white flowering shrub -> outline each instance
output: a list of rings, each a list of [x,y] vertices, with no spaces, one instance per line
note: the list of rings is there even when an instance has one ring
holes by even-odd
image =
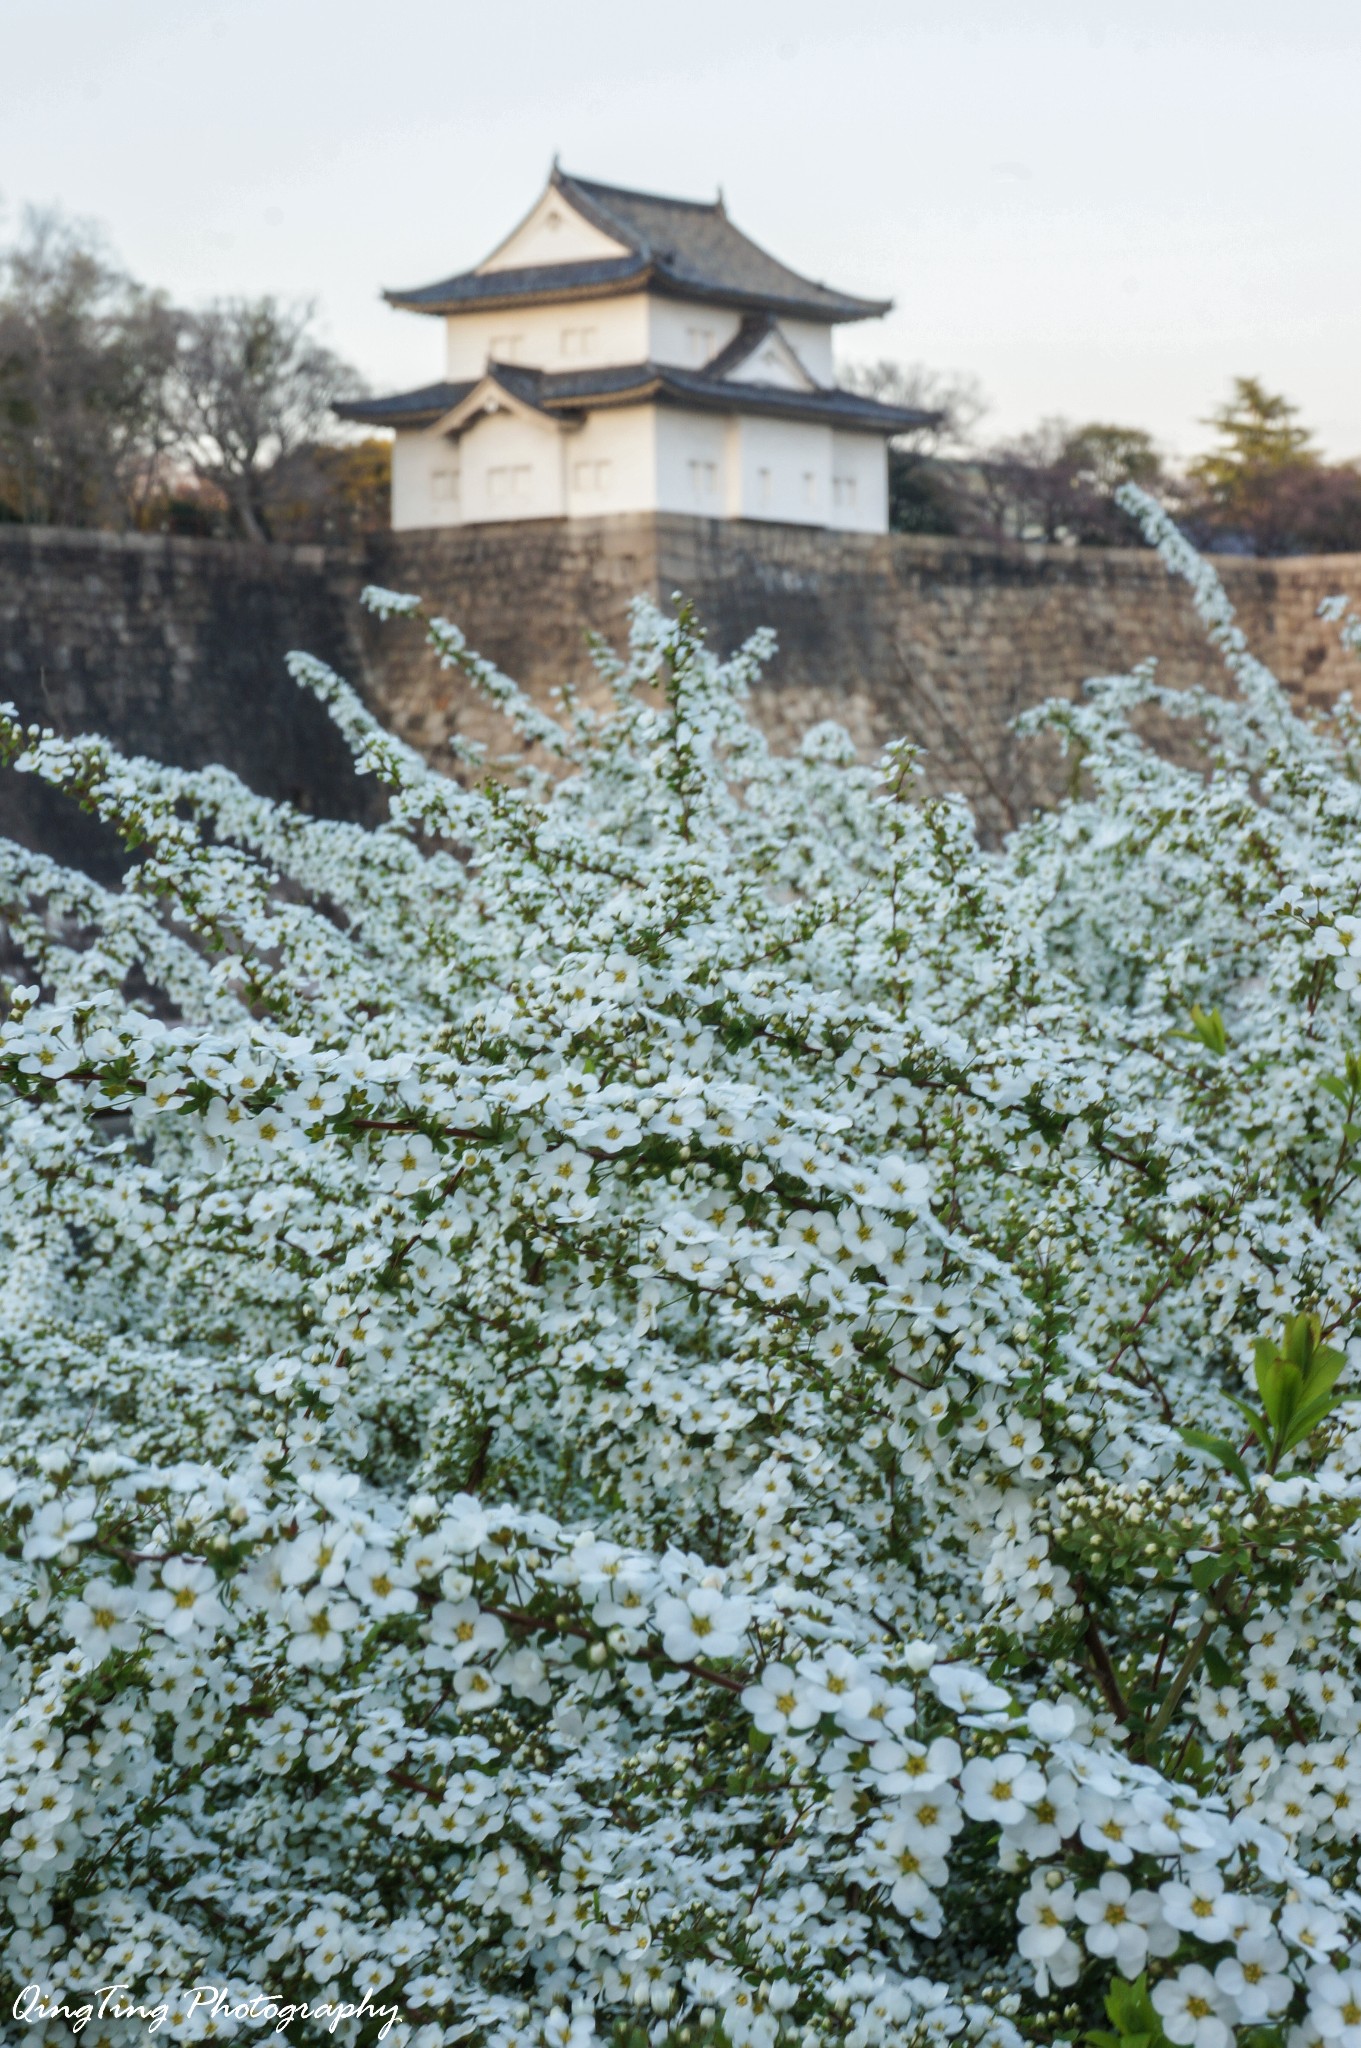
[[[1163,531],[1238,681],[1236,700],[1162,693],[1148,670],[1033,717],[1079,750],[1087,790],[986,853],[959,801],[919,801],[905,748],[868,770],[829,726],[775,758],[742,706],[765,642],[718,662],[690,623],[641,607],[605,713],[563,701],[550,721],[436,620],[431,637],[565,772],[436,777],[315,661],[292,663],[390,793],[391,822],[372,832],[262,802],[222,770],[187,775],[4,720],[4,751],[114,824],[141,857],[117,892],[6,846],[0,888],[17,960],[0,1042],[2,1903],[10,1975],[31,2001],[3,2038],[68,2041],[77,1998],[94,1996],[87,2043],[145,2039],[257,2038],[308,2005],[315,2038],[523,2048],[1070,2043],[1361,2045],[1360,1427],[1348,1400],[1361,1360],[1361,735],[1347,705],[1315,730],[1248,655],[1209,574]],[[1130,731],[1146,702],[1209,732],[1209,773],[1168,765]]]

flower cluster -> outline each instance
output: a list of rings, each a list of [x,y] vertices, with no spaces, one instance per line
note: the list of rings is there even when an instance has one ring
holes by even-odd
[[[1227,656],[1233,692],[1166,693],[1146,669],[1029,718],[1075,750],[1075,794],[989,852],[961,802],[920,798],[908,748],[863,768],[833,727],[776,757],[745,712],[767,639],[718,661],[691,619],[638,606],[627,658],[602,660],[605,706],[536,707],[436,619],[432,645],[556,763],[552,778],[464,750],[461,782],[435,776],[322,664],[292,660],[390,801],[372,832],[265,803],[223,771],[179,772],[0,717],[0,754],[96,810],[136,852],[118,890],[0,846],[6,1012],[0,1031],[0,1915],[15,1983],[127,1986],[174,2011],[177,2039],[247,2038],[253,1998],[354,2010],[333,2034],[418,2048],[894,2048],[1122,2040],[1203,2048],[1361,2048],[1361,1429],[1348,1402],[1361,1362],[1361,801],[1350,707],[1306,725],[1247,651],[1210,574],[1167,528],[1157,535]],[[1201,746],[1190,767],[1149,751],[1134,728],[1150,704]],[[412,632],[415,601],[375,591],[372,605]],[[108,2048],[142,2036],[113,2011]]]

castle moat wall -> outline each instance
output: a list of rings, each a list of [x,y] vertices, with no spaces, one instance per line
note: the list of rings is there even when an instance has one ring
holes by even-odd
[[[64,734],[103,731],[122,748],[192,767],[220,759],[256,788],[327,815],[371,818],[380,807],[319,708],[288,680],[283,658],[294,647],[317,653],[348,675],[386,723],[444,768],[452,730],[510,752],[514,736],[456,673],[441,669],[409,621],[376,622],[358,606],[365,582],[417,593],[463,628],[469,642],[543,701],[555,683],[570,682],[589,698],[598,691],[588,638],[623,643],[633,596],[691,599],[714,647],[727,652],[761,624],[774,628],[779,649],[756,695],[755,714],[780,749],[822,718],[842,722],[865,758],[902,735],[923,748],[927,788],[965,794],[992,838],[1062,788],[1066,771],[1044,744],[1017,743],[1009,726],[1022,708],[1153,656],[1166,683],[1227,687],[1184,590],[1148,552],[994,544],[927,537],[838,535],[802,528],[652,515],[378,535],[363,548],[295,548],[0,527],[0,696]],[[1316,613],[1321,598],[1340,591],[1361,602],[1361,555],[1216,563],[1253,648],[1305,704],[1322,704],[1353,684],[1355,664]],[[72,805],[9,771],[0,776],[0,832],[97,869],[117,866],[113,843]]]

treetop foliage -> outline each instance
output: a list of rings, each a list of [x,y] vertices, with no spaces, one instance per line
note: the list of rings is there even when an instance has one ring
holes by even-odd
[[[851,386],[898,402],[935,408],[936,422],[896,439],[890,449],[890,525],[893,530],[1092,546],[1145,545],[1139,522],[1119,503],[1122,486],[1133,485],[1157,498],[1198,545],[1213,551],[1262,555],[1361,551],[1361,465],[1324,462],[1293,404],[1252,376],[1235,378],[1232,397],[1204,423],[1218,433],[1216,445],[1181,469],[1168,463],[1147,431],[1113,423],[1047,418],[1030,432],[992,443],[977,432],[988,408],[975,380],[880,361],[848,372]]]
[[[1258,378],[1242,377],[1234,379],[1233,398],[1207,420],[1219,436],[1219,447],[1198,459],[1191,471],[1215,497],[1231,499],[1250,478],[1298,465],[1313,467],[1319,460],[1309,432],[1297,424],[1299,409],[1282,396],[1268,392]]]

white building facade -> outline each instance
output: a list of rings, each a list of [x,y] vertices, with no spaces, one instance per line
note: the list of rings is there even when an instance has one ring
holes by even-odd
[[[855,299],[793,273],[735,228],[723,207],[633,192],[571,177],[555,166],[547,187],[524,220],[476,269],[425,287],[385,294],[392,305],[444,319],[445,377],[416,391],[336,407],[347,420],[393,429],[392,525],[402,529],[658,512],[777,522],[869,533],[887,529],[887,441],[930,420],[835,386],[831,331],[840,323],[882,315],[888,303]]]

